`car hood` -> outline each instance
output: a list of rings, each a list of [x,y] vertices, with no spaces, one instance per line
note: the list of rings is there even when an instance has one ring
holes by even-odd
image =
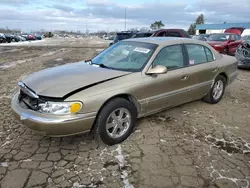
[[[218,41],[208,41],[206,42],[212,46],[217,45],[226,45],[226,42]]]
[[[60,66],[43,70],[32,74],[22,81],[28,88],[34,91],[37,95],[42,96],[59,98],[63,98],[70,93],[75,91],[79,89],[83,89],[87,87],[90,87],[99,83],[107,81],[124,75],[129,74],[129,72],[119,71],[98,67],[87,64],[83,62],[77,62],[79,63],[74,63]]]

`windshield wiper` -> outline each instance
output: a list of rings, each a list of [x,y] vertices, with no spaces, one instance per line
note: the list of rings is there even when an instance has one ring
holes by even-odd
[[[111,69],[113,69],[103,64],[99,64],[98,63],[99,67],[104,68]]]
[[[87,60],[83,61],[88,64],[93,64],[91,59]]]
[[[102,64],[93,63],[92,60],[87,60],[85,61],[86,63],[90,62],[90,65],[96,65],[102,68],[113,69],[109,67],[101,63]]]

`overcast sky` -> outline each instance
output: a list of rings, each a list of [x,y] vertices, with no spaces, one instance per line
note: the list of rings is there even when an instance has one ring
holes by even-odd
[[[89,31],[106,30],[110,31],[117,30],[124,30],[125,6],[127,10],[127,28],[134,28],[149,27],[150,24],[156,20],[162,20],[166,28],[180,28],[187,29],[191,23],[195,20],[200,13],[204,14],[206,23],[222,23],[226,21],[227,23],[250,22],[250,0],[239,0],[235,1],[221,0],[140,0],[0,0],[0,27],[20,28],[26,31],[44,29],[49,30],[53,30],[57,29],[62,30],[75,31],[79,30],[84,31],[86,30],[86,24]]]

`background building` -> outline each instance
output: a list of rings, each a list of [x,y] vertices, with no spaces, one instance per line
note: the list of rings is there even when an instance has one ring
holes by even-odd
[[[250,22],[248,23],[232,23],[216,24],[200,24],[196,25],[196,32],[197,36],[199,34],[221,33],[222,33],[227,29],[233,27],[241,27],[245,28],[245,29],[242,34],[242,36],[246,35],[250,35]]]

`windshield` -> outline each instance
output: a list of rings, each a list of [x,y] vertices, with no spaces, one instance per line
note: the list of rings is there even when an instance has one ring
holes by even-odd
[[[110,47],[99,54],[94,58],[92,60],[92,64],[96,64],[101,66],[102,67],[113,69],[117,70],[134,72],[141,71],[144,67],[154,52],[157,46],[156,44],[152,44],[139,42],[127,41],[123,41],[115,44]]]
[[[228,34],[217,34],[209,36],[207,40],[210,41],[225,41],[229,40],[230,35]]]
[[[201,35],[197,35],[199,36],[193,36],[193,40],[194,39],[200,40],[205,39],[205,36]]]
[[[241,39],[246,40],[250,40],[250,36],[245,36]]]

